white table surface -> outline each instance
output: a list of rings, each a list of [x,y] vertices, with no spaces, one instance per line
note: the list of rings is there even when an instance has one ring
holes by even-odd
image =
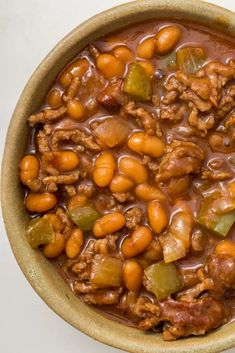
[[[79,24],[93,15],[113,6],[128,2],[123,0],[34,0],[0,0],[0,130],[0,153],[2,157],[5,136],[12,112],[19,96],[30,75],[40,62],[59,40]],[[57,316],[39,297],[33,290],[21,272],[11,251],[3,224],[0,218],[0,336],[0,353],[68,353],[72,352],[93,353],[117,353],[121,351],[97,342],[76,330]],[[235,11],[235,0],[212,0],[211,2]],[[226,352],[235,353],[235,348]]]

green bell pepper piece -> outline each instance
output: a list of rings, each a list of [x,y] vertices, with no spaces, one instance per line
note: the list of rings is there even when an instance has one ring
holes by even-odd
[[[53,242],[55,234],[52,226],[49,220],[46,218],[41,217],[41,218],[34,219],[28,222],[26,226],[26,236],[28,240],[30,245],[34,248],[36,248],[40,245],[48,244],[49,243]]]
[[[166,263],[162,261],[145,268],[144,273],[148,280],[148,285],[147,289],[151,292],[154,293],[158,300],[161,300],[176,292],[182,288],[183,286],[181,278],[176,266],[172,263]]]
[[[100,216],[93,206],[89,205],[86,205],[86,206],[74,208],[75,209],[70,210],[69,215],[71,219],[80,229],[84,231],[88,231],[92,229],[95,222]]]
[[[124,84],[124,92],[126,93],[134,99],[140,101],[145,101],[150,100],[151,96],[152,89],[151,85],[151,81],[149,76],[141,65],[137,63],[134,63],[131,67],[125,79]]]
[[[216,213],[216,210],[214,210],[213,204],[218,200],[223,198],[223,196],[219,191],[203,199],[200,206],[197,218],[197,222],[201,225],[210,230],[220,235],[226,237],[229,232],[231,228],[235,221],[235,211],[232,207],[232,202],[230,208],[228,208],[228,211],[223,213],[220,212]]]
[[[213,230],[218,233],[224,236],[226,236],[231,228],[235,221],[235,211],[228,213],[224,215],[220,215],[218,218],[218,221],[214,226]]]
[[[122,262],[120,259],[109,256],[105,256],[101,258],[99,257],[94,259],[92,263],[91,278],[91,283],[98,287],[118,287],[121,285],[122,281]]]

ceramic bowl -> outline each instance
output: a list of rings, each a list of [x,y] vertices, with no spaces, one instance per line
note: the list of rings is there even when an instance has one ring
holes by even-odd
[[[196,22],[215,28],[231,37],[235,32],[235,14],[224,9],[198,0],[138,0],[116,7],[97,15],[77,27],[61,41],[42,62],[33,74],[22,93],[11,120],[7,136],[2,167],[2,208],[6,228],[13,252],[24,274],[34,289],[48,305],[52,309],[61,317],[76,328],[97,340],[118,348],[135,353],[194,353],[218,352],[235,345],[235,322],[224,326],[203,337],[192,337],[172,342],[163,342],[161,334],[147,334],[136,329],[127,327],[104,317],[80,301],[71,291],[49,261],[45,259],[41,253],[32,249],[27,242],[24,233],[27,216],[23,204],[23,196],[18,177],[18,164],[23,153],[28,129],[26,119],[31,113],[38,109],[48,89],[61,69],[81,50],[90,42],[106,34],[131,24],[150,19],[179,19]]]

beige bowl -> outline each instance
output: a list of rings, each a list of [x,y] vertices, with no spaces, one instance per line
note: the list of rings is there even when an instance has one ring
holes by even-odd
[[[219,7],[196,0],[138,0],[112,9],[96,16],[79,26],[61,41],[44,60],[33,74],[22,94],[16,107],[9,127],[4,154],[2,169],[2,205],[5,224],[12,249],[21,269],[32,286],[51,309],[72,325],[95,339],[115,347],[135,353],[155,353],[218,352],[235,345],[235,322],[227,325],[203,337],[195,337],[179,340],[175,342],[163,342],[161,334],[147,334],[133,328],[129,328],[109,320],[81,302],[72,292],[53,267],[51,263],[44,258],[39,251],[33,250],[26,241],[24,231],[27,215],[23,205],[22,192],[18,177],[18,163],[23,153],[28,129],[26,119],[31,113],[38,109],[48,89],[61,69],[81,50],[90,42],[103,35],[127,25],[149,19],[175,18],[197,22],[209,25],[222,31],[231,36],[235,31],[235,14]]]

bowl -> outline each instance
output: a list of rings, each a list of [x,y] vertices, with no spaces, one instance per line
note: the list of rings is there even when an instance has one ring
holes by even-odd
[[[71,291],[68,286],[56,271],[51,263],[38,251],[33,250],[29,245],[24,234],[25,225],[28,218],[23,205],[23,195],[18,177],[18,164],[23,153],[28,129],[26,119],[31,113],[38,109],[48,89],[62,68],[81,50],[90,42],[108,33],[128,25],[149,19],[166,19],[171,18],[197,22],[215,28],[231,37],[235,31],[235,14],[220,7],[196,0],[141,0],[128,3],[111,9],[95,16],[77,27],[61,41],[42,62],[33,74],[22,93],[14,112],[8,129],[2,167],[2,205],[4,221],[11,246],[17,261],[24,274],[34,289],[48,305],[53,310],[61,317],[76,328],[97,340],[115,347],[134,353],[182,353],[219,352],[235,345],[235,322],[228,324],[205,336],[187,338],[172,342],[163,342],[161,334],[147,334],[136,329],[122,325],[106,318],[80,301]]]

